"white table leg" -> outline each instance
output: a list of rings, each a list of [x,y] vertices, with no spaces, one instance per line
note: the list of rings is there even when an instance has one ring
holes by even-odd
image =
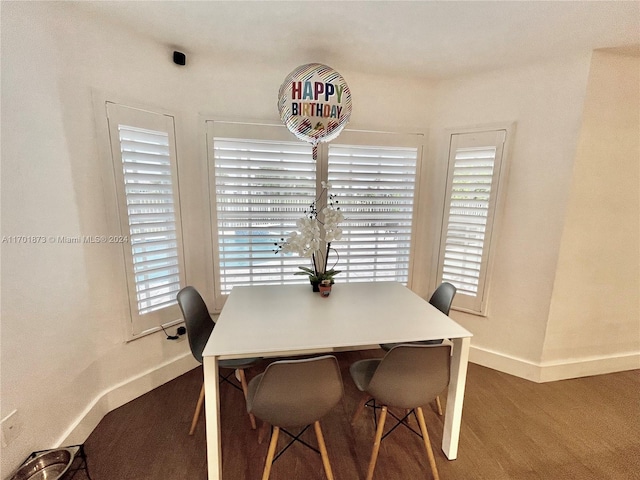
[[[465,387],[470,343],[470,337],[453,339],[453,352],[451,362],[451,373],[447,399],[442,445],[443,451],[449,460],[455,460],[457,456],[463,405]]]
[[[208,466],[208,480],[222,480],[222,458],[221,443],[220,420],[219,386],[218,375],[218,358],[208,356],[203,358],[203,365],[205,392],[205,410]]]

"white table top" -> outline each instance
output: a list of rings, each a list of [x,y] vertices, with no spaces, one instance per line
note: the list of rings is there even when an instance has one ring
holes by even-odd
[[[234,287],[220,315],[203,355],[224,358],[240,358],[244,356],[274,356],[282,353],[331,351],[342,348],[361,347],[383,343],[437,339],[471,337],[472,334],[403,285],[393,282],[335,284],[329,297],[324,298],[312,291],[310,285]]]

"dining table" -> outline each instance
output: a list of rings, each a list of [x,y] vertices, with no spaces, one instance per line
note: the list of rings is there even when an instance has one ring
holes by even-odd
[[[307,284],[243,286],[235,286],[229,295],[203,352],[208,474],[209,480],[222,480],[222,454],[225,447],[221,444],[218,364],[220,360],[254,357],[283,357],[380,348],[379,344],[441,339],[447,339],[453,344],[441,449],[449,460],[457,459],[471,333],[404,285],[397,282],[380,281],[376,282],[351,282],[335,284],[329,296],[323,297]]]

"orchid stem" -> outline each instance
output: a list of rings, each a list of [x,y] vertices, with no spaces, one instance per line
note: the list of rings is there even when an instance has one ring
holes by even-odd
[[[328,261],[331,242],[328,242],[327,245],[327,249],[325,257],[323,273],[326,273],[327,269],[327,265]]]

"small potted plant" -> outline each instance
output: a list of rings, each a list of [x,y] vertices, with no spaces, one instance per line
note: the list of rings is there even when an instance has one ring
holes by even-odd
[[[291,232],[287,239],[282,238],[280,243],[276,243],[276,253],[294,253],[311,260],[311,267],[299,266],[300,271],[294,274],[299,275],[307,275],[314,291],[319,291],[319,286],[322,281],[328,281],[330,285],[334,283],[333,277],[342,271],[328,268],[329,255],[332,250],[338,258],[338,252],[330,246],[332,241],[341,239],[342,229],[337,225],[345,219],[333,194],[327,194],[327,205],[318,212],[317,203],[325,192],[332,186],[328,183],[322,182],[323,190],[305,212],[304,216],[296,222],[299,231]],[[319,212],[323,221],[318,220]],[[339,262],[337,257],[334,266]]]
[[[321,296],[324,297],[328,297],[330,294],[331,290],[332,280],[325,279],[327,280],[321,280],[319,287],[319,291]]]
[[[300,272],[293,273],[296,275],[307,275],[312,286],[314,292],[318,292],[321,284],[329,285],[330,286],[334,284],[334,279],[333,277],[341,272],[340,270],[330,269],[323,272],[317,271],[311,268],[307,267],[299,266]]]

